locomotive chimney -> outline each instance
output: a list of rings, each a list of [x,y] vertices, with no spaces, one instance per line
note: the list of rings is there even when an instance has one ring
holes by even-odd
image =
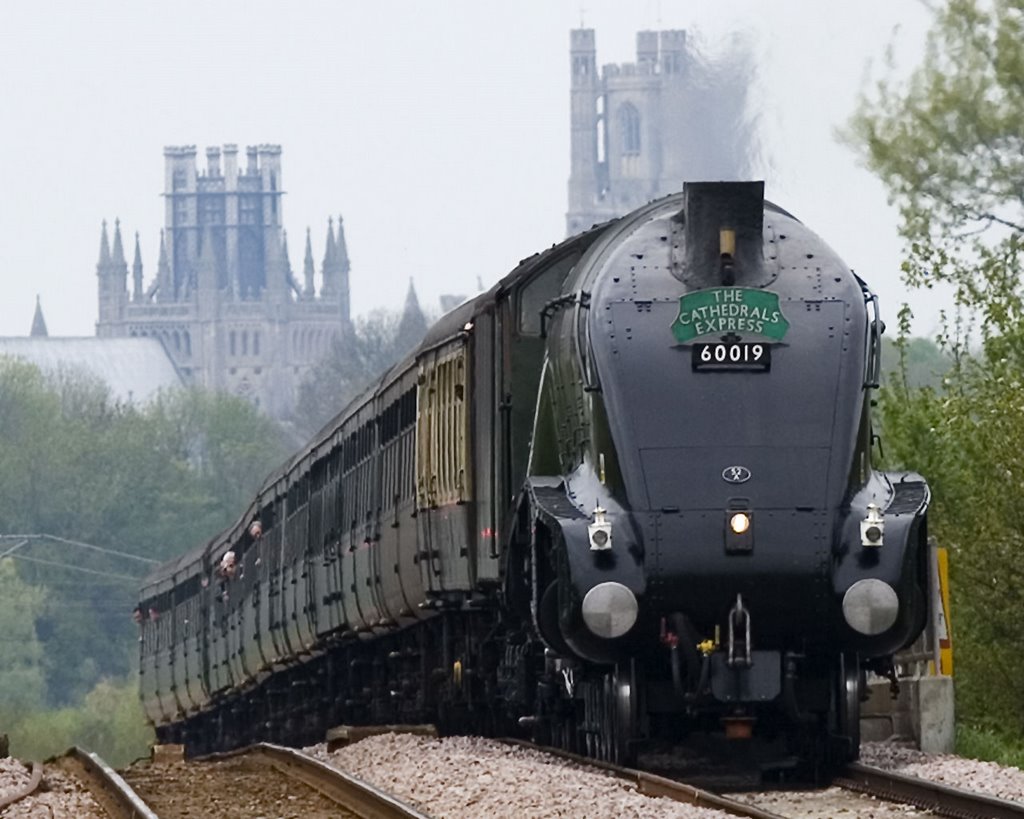
[[[748,182],[698,182],[684,183],[684,206],[676,218],[682,225],[682,247],[674,253],[673,273],[679,278],[699,287],[752,284],[759,279],[763,268],[763,229],[764,181]]]

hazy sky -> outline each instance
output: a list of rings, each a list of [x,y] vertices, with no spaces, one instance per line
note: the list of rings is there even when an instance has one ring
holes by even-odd
[[[246,144],[281,143],[284,208],[293,268],[301,275],[305,228],[311,226],[318,268],[329,215],[343,214],[350,257],[353,313],[400,306],[412,276],[424,306],[435,307],[439,293],[473,293],[478,277],[488,286],[524,257],[564,238],[569,152],[568,31],[581,23],[596,30],[599,64],[634,60],[636,31],[684,27],[714,52],[738,29],[753,42],[761,67],[753,96],[764,128],[767,161],[761,166],[768,196],[820,233],[879,293],[890,326],[906,294],[898,280],[900,245],[882,187],[833,136],[852,109],[870,59],[877,65],[891,41],[902,65],[912,67],[920,57],[930,15],[916,0],[862,0],[858,4],[816,0],[616,0],[436,0],[290,0],[178,0],[159,3],[140,0],[4,2],[0,20],[0,73],[3,77],[2,184],[0,191],[0,335],[27,335],[38,292],[51,335],[93,335],[97,315],[96,276],[101,220],[121,219],[130,265],[134,231],[140,235],[147,287],[155,272],[163,203],[163,146],[195,144],[202,169],[207,145]],[[939,299],[911,295],[921,333],[931,330]]]

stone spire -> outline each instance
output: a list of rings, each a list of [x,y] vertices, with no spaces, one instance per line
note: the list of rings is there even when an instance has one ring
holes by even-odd
[[[100,250],[97,266],[97,274],[101,275],[108,270],[111,262],[111,255],[108,237],[106,220],[103,220],[102,224]]]
[[[135,238],[134,259],[132,268],[133,278],[133,302],[141,302],[143,299],[143,269],[138,232],[135,232]]]
[[[336,259],[339,271],[347,278],[350,269],[350,265],[344,233],[343,224],[343,218],[339,214],[338,223],[338,231],[336,245]]]
[[[339,303],[339,313],[343,326],[350,324],[350,296],[349,279],[350,265],[344,233],[342,216],[339,214],[337,238],[335,248],[335,258],[337,270],[337,292]]]
[[[328,229],[322,266],[322,283],[321,296],[334,297],[337,291],[336,252],[333,225],[333,218],[329,217]]]
[[[161,228],[160,237],[160,242],[158,264],[156,282],[156,290],[160,299],[166,301],[171,301],[174,297],[169,264],[166,248],[164,230]]]
[[[47,328],[41,307],[40,298],[37,293],[37,300],[30,335],[32,337],[48,337],[48,333]]]
[[[126,259],[124,254],[120,228],[120,224],[119,219],[115,219],[115,227],[112,256],[112,264],[119,267],[123,265],[127,267]]]
[[[309,297],[314,291],[314,282],[315,268],[312,254],[310,229],[307,228],[304,263],[304,274],[305,294]]]
[[[282,250],[284,269],[288,284],[295,293],[298,298],[303,298],[303,293],[295,278],[293,269],[290,262],[290,253],[288,243],[287,231],[282,229]]]
[[[420,307],[412,278],[411,277],[402,315],[396,333],[396,347],[401,356],[413,349],[424,337],[428,328],[425,316]]]
[[[113,255],[109,248],[106,223],[104,220],[101,238],[100,259],[97,265],[99,308],[99,322],[114,321],[123,318],[124,309],[127,302],[127,263],[125,262],[119,227],[119,221],[115,221],[114,247]]]
[[[403,310],[403,315],[418,312],[422,313],[418,300],[418,296],[414,284],[414,279],[410,277],[406,298]]]
[[[115,226],[111,264],[112,281],[111,286],[111,291],[120,306],[127,302],[127,290],[128,268],[123,246],[119,219],[115,219]]]

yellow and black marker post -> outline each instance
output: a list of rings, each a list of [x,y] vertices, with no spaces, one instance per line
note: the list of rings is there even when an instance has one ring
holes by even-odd
[[[953,659],[949,596],[948,549],[936,546],[933,541],[930,547],[932,554],[932,577],[931,600],[934,661],[930,662],[929,673],[933,675],[953,676]]]

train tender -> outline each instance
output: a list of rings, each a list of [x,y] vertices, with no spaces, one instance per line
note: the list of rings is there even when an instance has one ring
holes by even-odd
[[[161,741],[185,742],[192,753],[263,739],[294,743],[320,739],[329,724],[435,722],[448,732],[503,732],[527,727],[541,740],[612,760],[628,761],[645,748],[695,732],[760,741],[784,755],[838,762],[856,757],[865,669],[891,674],[893,653],[914,641],[927,619],[927,483],[917,474],[881,472],[872,466],[871,394],[878,377],[881,327],[875,296],[829,247],[794,217],[763,199],[763,182],[699,183],[526,259],[494,287],[441,318],[414,352],[383,376],[265,483],[247,513],[231,528],[147,578],[141,590],[141,698]]]

